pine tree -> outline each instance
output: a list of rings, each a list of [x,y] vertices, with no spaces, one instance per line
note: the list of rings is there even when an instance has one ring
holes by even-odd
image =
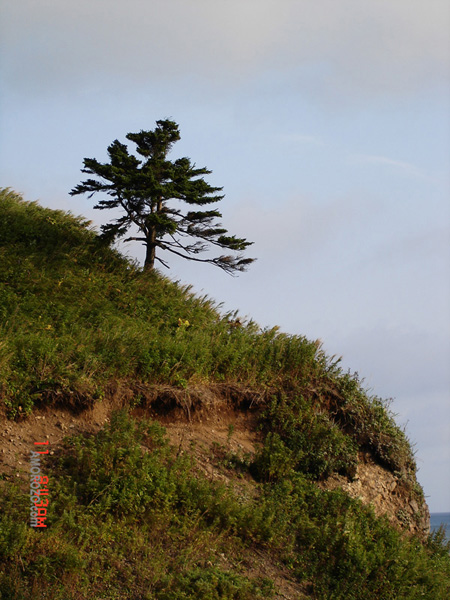
[[[212,172],[204,168],[198,168],[186,157],[171,161],[166,157],[173,146],[180,138],[178,125],[172,120],[159,120],[154,130],[127,134],[126,138],[136,144],[136,152],[142,159],[129,153],[127,146],[116,140],[108,147],[109,162],[102,164],[95,159],[85,158],[82,172],[96,177],[84,181],[71,190],[70,195],[89,193],[91,198],[97,191],[110,197],[99,200],[94,209],[121,209],[121,216],[102,226],[102,236],[111,241],[124,236],[131,228],[138,231],[137,236],[128,237],[125,241],[141,241],[146,247],[145,270],[153,270],[156,259],[167,267],[167,262],[157,255],[157,250],[166,251],[190,260],[214,264],[229,273],[243,271],[254,259],[246,258],[240,253],[253,243],[231,235],[215,220],[223,215],[217,210],[205,210],[201,207],[221,201],[225,196],[218,194],[223,189],[211,186],[201,177]],[[235,251],[236,255],[223,255],[213,258],[198,258],[199,253],[209,250],[212,246]],[[183,211],[181,202],[185,202],[189,208]]]

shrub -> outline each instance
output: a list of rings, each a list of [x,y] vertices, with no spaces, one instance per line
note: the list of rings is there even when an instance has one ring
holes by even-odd
[[[301,396],[281,394],[280,396],[274,397],[262,415],[262,426],[267,433],[262,450],[257,455],[253,466],[261,479],[273,480],[288,475],[291,469],[303,473],[308,474],[317,479],[326,477],[334,471],[350,475],[355,474],[357,459],[357,447],[353,439],[341,431],[324,412],[316,412],[310,402]]]

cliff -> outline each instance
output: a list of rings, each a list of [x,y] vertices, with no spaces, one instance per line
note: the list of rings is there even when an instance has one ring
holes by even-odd
[[[346,598],[447,599],[450,587],[450,560],[442,536],[429,536],[429,512],[415,475],[416,467],[410,444],[382,399],[368,394],[355,375],[343,372],[337,359],[325,355],[320,343],[237,319],[237,313],[223,315],[209,298],[200,298],[156,272],[147,275],[100,240],[83,219],[26,202],[6,189],[0,196],[0,386],[3,416],[1,490],[4,508],[0,538],[0,590],[6,598],[151,598],[162,600],[185,598]],[[29,455],[36,441],[48,443],[49,451],[41,460],[51,493],[45,531],[29,527]]]

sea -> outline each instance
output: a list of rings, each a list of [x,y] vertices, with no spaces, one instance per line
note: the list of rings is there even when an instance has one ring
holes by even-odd
[[[431,532],[435,531],[442,525],[446,528],[446,539],[450,542],[450,512],[443,513],[430,513],[430,528]]]

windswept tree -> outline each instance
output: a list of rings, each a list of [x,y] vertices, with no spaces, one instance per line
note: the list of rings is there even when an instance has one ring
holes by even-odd
[[[161,258],[159,251],[166,251],[190,260],[214,264],[229,273],[243,271],[254,259],[244,257],[242,253],[252,242],[230,235],[216,220],[222,216],[218,210],[206,210],[202,207],[222,201],[221,188],[211,186],[201,177],[212,172],[204,168],[198,168],[186,157],[171,161],[167,157],[174,143],[180,139],[179,126],[172,120],[158,120],[155,130],[129,134],[125,137],[136,144],[136,152],[141,158],[129,153],[127,146],[116,140],[108,147],[109,162],[103,164],[95,159],[85,158],[82,172],[96,177],[87,179],[71,190],[70,195],[89,193],[91,198],[97,192],[110,196],[99,200],[94,209],[120,209],[120,216],[101,227],[103,237],[112,241],[126,235],[130,230],[134,234],[123,241],[141,241],[146,247],[145,270],[152,270],[156,259],[167,267],[166,261]],[[209,250],[214,246],[233,251],[233,255],[223,254],[213,258],[197,256],[203,252]],[[183,202],[189,206],[183,211]]]

